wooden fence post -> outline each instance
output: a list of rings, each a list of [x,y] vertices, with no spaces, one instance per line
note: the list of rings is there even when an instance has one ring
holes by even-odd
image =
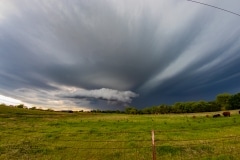
[[[152,130],[152,159],[155,160],[156,160],[156,152],[155,139],[154,130]]]

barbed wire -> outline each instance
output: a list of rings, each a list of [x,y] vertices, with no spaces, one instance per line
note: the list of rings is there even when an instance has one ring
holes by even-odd
[[[211,141],[218,140],[227,139],[240,138],[240,136],[230,136],[226,137],[222,137],[216,138],[212,138],[198,139],[190,139],[176,140],[171,139],[165,140],[167,139],[163,140],[155,140],[155,142],[178,142],[185,141],[183,142],[198,141]]]
[[[61,147],[61,149],[67,149],[82,150],[109,150],[113,149],[118,150],[116,149],[125,150],[139,149],[148,148],[152,148],[152,146],[147,146],[131,147],[132,148],[128,147],[97,147],[99,148],[93,147],[85,147],[87,148],[78,147],[62,146],[54,146],[57,147]],[[11,146],[7,148],[14,149],[20,149],[23,147],[17,147],[13,146],[11,147]],[[41,149],[41,147],[37,146],[33,147],[30,147],[30,149]]]
[[[225,125],[220,127],[216,127],[202,128],[192,128],[191,130],[189,129],[183,129],[169,130],[154,130],[155,133],[161,133],[168,132],[166,133],[173,132],[189,132],[203,130],[219,129],[221,129],[229,127],[233,127],[234,126],[235,127],[240,126],[240,124],[235,124],[231,125]]]
[[[79,131],[73,132],[62,132],[56,131],[52,132],[42,131],[26,130],[22,130],[22,132],[29,133],[33,133],[48,134],[57,133],[59,135],[76,134],[86,134],[91,135],[96,134],[100,135],[98,134],[134,134],[147,133],[151,134],[151,131],[148,130],[148,131],[114,131],[108,132],[110,131],[102,132],[97,132],[90,130]],[[155,133],[164,133],[185,132],[189,132],[203,130],[220,129],[222,129],[228,127],[236,127],[240,126],[240,124],[236,124],[232,125],[227,125],[219,127],[200,128],[184,129],[166,130],[154,130]],[[12,132],[11,132],[3,132],[1,133],[12,134]],[[7,128],[10,129],[17,129],[15,128]],[[22,136],[26,136],[25,134]]]
[[[60,149],[65,149],[76,150],[78,153],[83,151],[100,150],[119,150],[119,151],[123,150],[124,153],[129,151],[126,150],[136,150],[138,151],[144,149],[149,150],[149,153],[151,153],[152,146],[151,143],[151,138],[147,139],[125,140],[91,140],[69,139],[63,139],[59,138],[61,139],[53,139],[51,140],[58,141],[73,141],[80,143],[89,143],[91,144],[89,145],[94,147],[88,147],[90,146],[83,147],[84,146],[77,147],[72,144],[64,143],[64,146],[58,145],[54,145],[49,148],[55,149],[62,148]],[[170,145],[170,147],[182,147],[188,149],[190,148],[188,147],[195,147],[200,145],[211,146],[211,142],[219,142],[223,143],[223,148],[226,141],[232,140],[236,142],[240,142],[237,140],[240,140],[240,136],[236,135],[232,135],[228,136],[214,138],[210,138],[188,139],[165,139],[167,138],[159,139],[155,139],[156,144],[155,148],[159,151],[163,147],[167,145]],[[41,150],[44,146],[44,148],[48,148],[49,147],[45,144],[34,145],[31,144],[31,140],[27,140],[29,141],[24,141],[21,143],[27,143],[24,145],[14,145],[3,147],[7,150],[9,150],[16,149],[25,151],[27,155],[30,151],[28,150]],[[123,145],[120,144],[118,148],[115,144],[115,146],[107,145],[102,146],[104,147],[98,146],[99,147],[94,146],[94,142],[95,143],[123,143],[134,142],[138,145],[131,146]],[[190,142],[188,143],[182,144],[172,143],[173,142]],[[198,158],[190,158],[184,157],[184,159],[197,159],[203,156],[199,155]],[[147,143],[141,144],[137,144],[140,142],[150,142],[148,146]],[[161,142],[168,142],[171,144],[164,144],[166,143],[158,144]],[[228,154],[227,150],[224,150],[223,154]],[[158,153],[158,158],[162,157],[163,156]],[[206,157],[212,156],[208,152]],[[181,150],[181,154],[183,154],[185,150]],[[142,131],[139,133],[147,133]],[[146,132],[150,134],[150,131]],[[25,148],[27,144],[27,149],[25,149]],[[233,152],[229,152],[230,155]],[[129,132],[132,133],[137,133],[135,132]],[[34,137],[37,138],[42,138],[40,137]],[[160,135],[162,134],[156,134],[158,135],[156,136]],[[122,133],[123,132],[118,132],[118,133]],[[233,155],[236,156],[236,154]],[[54,132],[49,132],[52,133]]]
[[[110,131],[102,132],[93,132],[90,130],[85,130],[87,131],[69,132],[63,132],[57,133],[60,135],[75,134],[99,134],[97,135],[102,134],[129,134],[144,133],[151,133],[151,131],[114,131],[108,132]],[[50,134],[58,132],[59,131],[54,132],[50,132],[38,131],[36,133]],[[27,130],[22,130],[23,132],[28,133],[35,133],[35,131]],[[13,132],[11,132],[4,132],[8,134],[11,133]],[[16,128],[11,128],[14,129]]]
[[[87,142],[104,143],[108,143],[123,142],[127,143],[128,142],[151,142],[152,140],[151,138],[147,139],[137,139],[119,140],[90,140],[72,139],[62,139],[58,137],[52,140],[59,141],[68,141],[75,142],[73,141],[80,142]],[[157,138],[153,141],[158,142],[180,142],[203,141],[213,141],[227,139],[236,139],[240,138],[240,136],[227,136],[223,137],[210,138],[192,139],[165,139]],[[36,137],[31,137],[34,138],[47,139],[47,137],[46,137],[34,136]],[[22,134],[13,134],[16,136],[21,136],[26,137],[26,135]],[[157,134],[154,136],[158,136]]]

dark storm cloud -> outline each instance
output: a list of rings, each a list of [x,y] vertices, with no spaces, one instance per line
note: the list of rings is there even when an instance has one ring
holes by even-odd
[[[106,0],[94,0],[90,1],[78,0],[69,1],[65,0],[39,0],[3,0],[0,5],[0,93],[32,104],[46,106],[56,105],[63,106],[80,106],[86,108],[96,108],[100,106],[105,109],[109,106],[117,106],[118,104],[109,103],[114,101],[123,104],[130,104],[133,100],[133,105],[140,106],[163,103],[171,103],[177,100],[210,99],[220,92],[238,92],[240,88],[237,83],[239,79],[240,23],[239,17],[209,7],[203,6],[186,1],[174,0],[163,1],[151,0],[147,1],[141,0],[126,1]],[[237,12],[240,2],[236,0],[221,2],[214,0],[210,1],[204,1],[223,8]]]

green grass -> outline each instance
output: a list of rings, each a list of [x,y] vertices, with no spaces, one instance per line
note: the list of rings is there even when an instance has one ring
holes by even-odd
[[[152,159],[151,130],[155,130],[156,155],[158,160],[167,159],[192,159],[215,160],[231,160],[239,159],[240,139],[240,115],[235,111],[231,111],[231,117],[211,118],[214,113],[185,114],[153,115],[136,115],[114,114],[73,113],[50,112],[46,111],[22,109],[0,106],[0,159],[6,160],[17,159],[40,159],[58,160],[62,159],[101,160],[116,160],[121,159],[130,160],[145,160]],[[208,119],[205,114],[211,115]]]

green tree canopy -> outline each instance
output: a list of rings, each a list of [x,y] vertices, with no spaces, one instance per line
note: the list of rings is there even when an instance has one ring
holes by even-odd
[[[229,102],[229,107],[226,109],[240,109],[240,93],[236,94],[230,97]]]
[[[127,107],[125,110],[126,113],[129,114],[137,114],[138,110],[134,107]]]
[[[219,106],[220,104],[221,110],[225,110],[229,108],[229,100],[231,96],[231,94],[227,93],[221,93],[223,94],[218,94],[216,98],[216,102]]]

